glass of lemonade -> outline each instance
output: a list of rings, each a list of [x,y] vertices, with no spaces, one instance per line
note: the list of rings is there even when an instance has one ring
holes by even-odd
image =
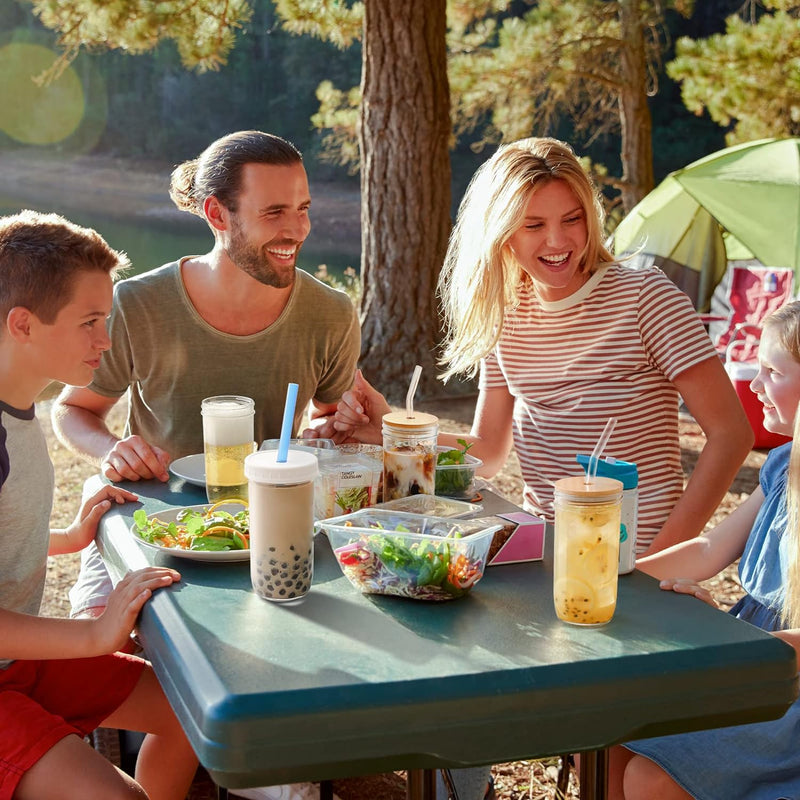
[[[203,427],[206,481],[206,489],[209,502],[235,498],[248,499],[248,483],[244,473],[244,461],[246,456],[254,452],[254,400],[245,396],[223,395],[206,398],[202,401],[201,408]]]
[[[583,475],[555,481],[555,492],[554,604],[558,618],[568,623],[585,626],[596,626],[606,624],[611,620],[616,607],[621,511],[622,481],[597,476],[588,485]]]

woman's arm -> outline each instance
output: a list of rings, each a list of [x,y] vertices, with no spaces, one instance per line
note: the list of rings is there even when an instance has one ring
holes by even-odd
[[[691,367],[676,378],[674,383],[688,409],[706,436],[706,442],[681,497],[648,550],[647,555],[698,535],[720,503],[754,442],[754,436],[732,384],[719,359],[715,356]]]
[[[636,562],[636,567],[646,573],[660,579],[680,578],[695,581],[707,580],[735,561],[742,554],[744,547],[764,498],[763,490],[758,486],[742,504],[711,531],[663,550],[655,554],[641,557]]]

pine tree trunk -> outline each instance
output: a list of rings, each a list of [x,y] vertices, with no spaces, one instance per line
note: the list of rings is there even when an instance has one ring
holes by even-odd
[[[441,335],[435,289],[450,230],[450,179],[449,142],[451,127],[445,39],[446,29],[445,0],[366,0],[362,64],[362,98],[359,138],[361,157],[362,223],[362,368],[366,377],[395,403],[404,399],[415,363],[424,367],[418,397],[431,396],[442,389],[436,381],[435,348]]]
[[[636,0],[620,0],[621,39],[626,43],[621,52],[622,64],[622,88],[619,99],[619,106],[621,126],[621,156],[623,171],[623,182],[622,199],[625,212],[629,212],[654,186],[652,147],[652,122],[647,97],[648,78],[647,59],[641,17]]]

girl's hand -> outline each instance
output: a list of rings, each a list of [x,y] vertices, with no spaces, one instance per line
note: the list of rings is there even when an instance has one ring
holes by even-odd
[[[708,590],[692,580],[686,579],[665,579],[660,581],[659,585],[662,590],[671,591],[678,593],[692,595],[705,602],[715,608],[719,607],[711,594]]]
[[[352,389],[344,393],[337,407],[333,425],[337,432],[355,441],[378,444],[382,443],[382,416],[392,410],[381,393],[367,382],[360,370],[357,369]]]
[[[96,538],[98,524],[102,516],[115,504],[122,504],[126,502],[134,502],[138,500],[138,496],[133,493],[119,487],[111,485],[104,485],[99,491],[83,501],[75,519],[64,531],[51,531],[51,538],[50,555],[65,553],[76,552],[83,549]]]
[[[180,580],[180,574],[173,569],[162,567],[149,567],[127,574],[117,585],[109,596],[107,605],[102,615],[91,623],[96,626],[94,633],[96,651],[103,654],[117,651],[124,647],[135,625],[138,614],[145,603],[157,589],[168,586]]]

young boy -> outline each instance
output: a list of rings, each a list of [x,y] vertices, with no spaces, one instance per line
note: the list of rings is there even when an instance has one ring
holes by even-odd
[[[99,518],[115,503],[137,500],[134,494],[109,485],[84,502],[74,522],[64,530],[48,530],[53,494],[53,470],[32,403],[52,379],[76,386],[88,385],[109,343],[104,322],[112,307],[112,276],[127,264],[127,257],[111,249],[97,233],[77,226],[56,215],[24,211],[16,216],[0,217],[0,561],[0,800],[96,798],[185,798],[198,763],[148,663],[116,651],[126,644],[140,609],[154,591],[181,579],[177,571],[153,567],[127,575],[112,592],[104,615],[91,621],[38,618],[48,555],[79,551],[95,538]],[[137,763],[135,780],[119,771],[83,741],[82,737],[100,725],[148,732]]]

